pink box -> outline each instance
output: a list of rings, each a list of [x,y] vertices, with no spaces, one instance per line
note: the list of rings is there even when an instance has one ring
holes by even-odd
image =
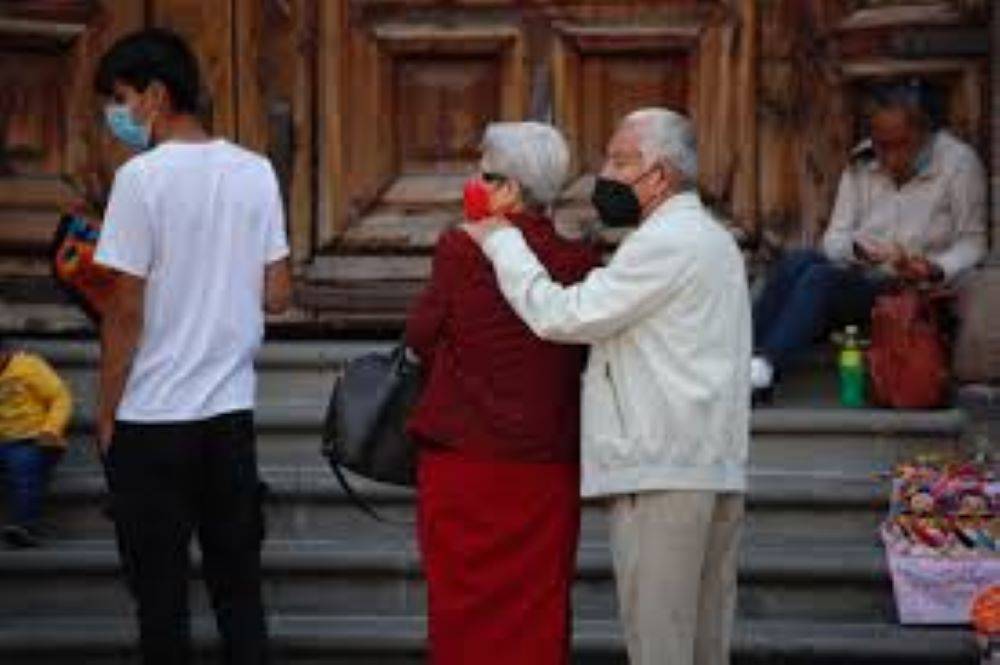
[[[915,547],[906,547],[884,530],[882,534],[900,622],[904,624],[968,624],[970,620],[970,608],[976,595],[990,586],[1000,584],[1000,556],[988,554],[980,555],[941,554]]]

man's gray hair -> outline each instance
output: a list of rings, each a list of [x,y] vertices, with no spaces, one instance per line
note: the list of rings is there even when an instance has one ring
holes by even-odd
[[[696,185],[698,180],[698,163],[697,140],[692,122],[685,116],[665,108],[644,108],[631,113],[622,121],[622,125],[630,125],[636,128],[640,137],[640,148],[645,162],[650,165],[661,160],[667,160],[683,177],[685,187],[692,187]]]
[[[492,123],[486,128],[481,145],[483,160],[489,170],[517,181],[521,186],[524,203],[530,207],[547,207],[555,203],[567,180],[569,168],[569,151],[565,138],[555,127],[543,123],[527,121],[523,122],[504,122]]]

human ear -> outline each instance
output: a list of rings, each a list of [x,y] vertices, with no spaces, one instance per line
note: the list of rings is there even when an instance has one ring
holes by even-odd
[[[680,171],[669,164],[661,162],[660,166],[661,180],[663,191],[677,192],[681,189],[684,178]]]
[[[143,99],[147,116],[151,117],[159,114],[169,109],[170,105],[169,93],[165,85],[160,80],[153,80],[148,85],[146,89],[143,93]]]

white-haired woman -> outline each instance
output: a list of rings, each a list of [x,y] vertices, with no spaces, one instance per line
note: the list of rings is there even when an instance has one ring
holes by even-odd
[[[569,660],[570,598],[579,528],[579,398],[584,348],[545,342],[534,336],[503,300],[489,262],[468,235],[457,229],[443,233],[436,248],[430,283],[410,313],[406,339],[429,369],[428,383],[410,423],[410,431],[421,447],[418,495],[418,532],[428,584],[430,661],[436,665],[476,664],[563,665]],[[567,179],[569,156],[565,140],[555,128],[538,122],[490,124],[482,141],[481,173],[466,184],[466,217],[504,216],[517,226],[555,279],[568,284],[579,281],[599,262],[595,249],[558,237],[547,214]]]

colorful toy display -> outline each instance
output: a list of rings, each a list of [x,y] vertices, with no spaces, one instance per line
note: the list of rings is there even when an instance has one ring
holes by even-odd
[[[969,623],[972,601],[979,593],[1000,581],[1000,471],[995,463],[961,461],[922,461],[898,465],[893,475],[890,512],[881,529],[901,622],[918,624],[946,624]]]

